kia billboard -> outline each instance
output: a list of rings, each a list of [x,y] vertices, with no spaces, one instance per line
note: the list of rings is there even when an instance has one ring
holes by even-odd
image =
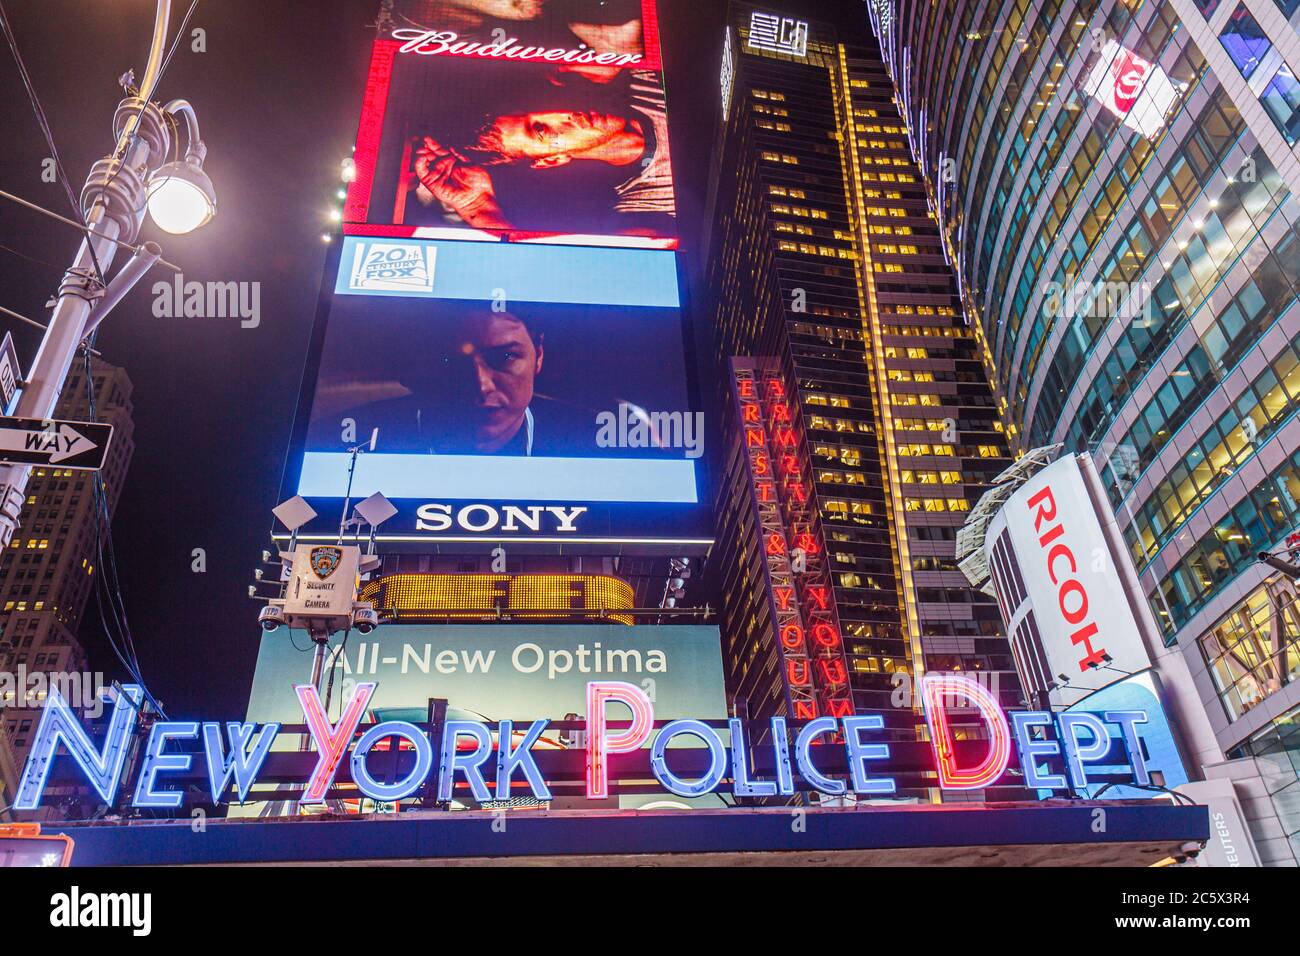
[[[539,717],[562,722],[569,714],[584,717],[587,681],[623,681],[639,687],[653,703],[655,719],[727,719],[718,627],[705,625],[470,625],[389,625],[335,647],[326,660],[322,685],[329,690],[329,718],[334,721],[359,680],[378,684],[363,723],[397,719],[425,723],[431,698],[446,701],[448,718],[495,724],[507,719],[524,728]],[[258,723],[302,724],[303,714],[293,686],[309,682],[312,663],[311,643],[296,644],[287,631],[263,634],[246,719]],[[231,816],[278,815],[295,812],[292,803],[258,801],[231,807]],[[582,744],[572,733],[552,728],[537,742],[537,749],[577,748]],[[618,805],[632,807],[664,799],[661,795],[623,795]],[[609,720],[630,719],[630,712],[621,704],[610,704]],[[283,734],[273,749],[297,749],[297,735]]]

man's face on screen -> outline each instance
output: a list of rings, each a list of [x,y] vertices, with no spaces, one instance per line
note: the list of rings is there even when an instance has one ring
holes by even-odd
[[[544,4],[543,0],[454,0],[455,5],[488,16],[508,20],[531,20],[541,16]]]
[[[533,167],[542,168],[564,165],[575,159],[599,160],[621,166],[646,147],[644,137],[637,127],[621,117],[596,111],[565,111],[561,112],[537,112],[497,117],[492,126],[503,154],[511,160],[532,162]]]
[[[490,314],[470,318],[458,325],[444,346],[441,360],[435,364],[436,381],[431,382],[436,394],[437,414],[442,418],[437,427],[457,436],[475,452],[489,454],[498,451],[512,440],[523,426],[525,411],[533,399],[535,378],[542,368],[543,350],[540,342],[534,342],[526,326],[512,315]]]

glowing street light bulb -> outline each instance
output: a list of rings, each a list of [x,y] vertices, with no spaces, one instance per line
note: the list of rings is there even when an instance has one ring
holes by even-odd
[[[166,232],[179,235],[186,234],[204,225],[213,217],[216,207],[215,193],[210,179],[198,164],[182,161],[168,164],[156,171],[149,181],[147,196],[148,211],[155,223]]]

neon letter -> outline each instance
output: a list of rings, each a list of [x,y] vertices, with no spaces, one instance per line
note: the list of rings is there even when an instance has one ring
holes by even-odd
[[[739,797],[768,797],[777,795],[777,783],[773,781],[762,781],[751,779],[747,755],[747,745],[741,720],[732,717],[729,721],[733,786],[733,793]]]
[[[304,713],[309,730],[319,755],[319,759],[300,798],[301,803],[322,803],[373,694],[377,686],[374,682],[356,683],[353,694],[336,725],[331,725],[323,707],[318,690],[313,684],[295,685],[294,689]]]
[[[432,747],[425,734],[414,725],[406,721],[387,721],[375,725],[364,733],[353,749],[350,762],[352,779],[363,794],[378,802],[389,802],[401,800],[417,790],[428,775],[432,765]],[[389,784],[381,784],[371,775],[366,763],[366,757],[373,746],[384,737],[397,737],[412,742],[415,752],[415,765],[405,779]],[[392,756],[396,757],[399,751],[395,745]]]
[[[1034,789],[1063,790],[1069,785],[1062,774],[1041,773],[1035,757],[1059,755],[1061,751],[1056,741],[1046,738],[1040,739],[1033,737],[1033,728],[1037,726],[1051,727],[1052,715],[1045,711],[1021,711],[1010,714],[1022,771],[1026,787]]]
[[[587,683],[587,799],[605,799],[608,795],[608,754],[633,752],[641,747],[649,737],[653,726],[653,706],[646,694],[638,687],[627,682],[609,681],[595,681]],[[607,734],[605,708],[608,701],[618,701],[629,707],[632,713],[632,725],[621,733]]]
[[[52,682],[13,807],[17,810],[35,810],[39,804],[59,743],[63,743],[104,802],[111,807],[115,802],[126,753],[125,744],[128,733],[134,727],[143,695],[140,685],[123,685],[121,694],[117,697],[102,752],[97,749],[64,701],[56,686]]]
[[[1095,761],[1105,756],[1110,748],[1111,740],[1103,722],[1093,713],[1082,712],[1070,713],[1066,712],[1057,716],[1067,769],[1074,789],[1080,791],[1087,787],[1087,777],[1084,763]],[[1086,728],[1093,738],[1087,746],[1080,746],[1079,731]]]
[[[884,727],[883,716],[875,715],[848,715],[842,719],[852,784],[856,794],[891,794],[896,792],[895,779],[888,777],[869,779],[866,774],[865,761],[872,759],[888,759],[890,750],[884,743],[866,744],[861,742],[859,735],[862,730],[880,730]]]
[[[1136,724],[1148,722],[1146,711],[1107,711],[1102,714],[1104,721],[1117,724],[1121,729],[1122,736],[1130,759],[1135,781],[1140,786],[1149,786],[1150,778],[1142,752]]]
[[[255,729],[255,724],[232,722],[227,723],[227,734],[230,741],[230,754],[223,754],[220,723],[210,722],[202,725],[209,780],[213,803],[219,803],[233,773],[239,803],[244,802],[281,727],[279,723],[264,724],[255,749],[250,755],[246,749]],[[221,768],[220,777],[216,771]]]
[[[492,754],[491,732],[481,722],[453,720],[446,722],[443,733],[438,782],[438,800],[447,801],[452,798],[454,776],[457,769],[462,770],[476,800],[484,803],[492,799],[482,775],[482,766]],[[473,749],[462,754],[458,751],[457,742],[460,735],[472,736],[476,742]]]
[[[923,706],[935,753],[939,784],[942,789],[981,789],[990,785],[1006,770],[1010,756],[1010,734],[1006,718],[996,699],[976,681],[950,674],[932,674],[923,676],[921,683]],[[949,695],[964,698],[978,710],[989,732],[989,750],[983,761],[975,767],[963,769],[957,766],[954,738],[948,723],[944,698]]]
[[[778,791],[781,795],[792,795],[794,791],[793,779],[790,760],[787,727],[784,717],[772,717],[771,722],[771,731],[775,756],[775,763]]]
[[[181,721],[171,722],[161,721],[153,724],[147,741],[142,765],[132,803],[135,808],[175,808],[181,805],[184,791],[178,790],[159,791],[155,789],[158,773],[164,771],[187,771],[191,768],[193,759],[190,753],[164,754],[168,738],[198,739],[199,723],[191,721],[185,722]]]
[[[795,749],[796,762],[802,776],[821,792],[832,795],[840,795],[846,793],[847,787],[843,781],[833,779],[822,775],[813,764],[809,750],[814,739],[824,733],[835,733],[838,727],[838,721],[832,717],[821,717],[810,721],[803,726],[796,740]]]
[[[534,720],[518,747],[513,746],[514,731],[512,722],[508,720],[500,722],[498,737],[498,755],[496,785],[496,800],[509,800],[511,796],[512,775],[516,769],[522,770],[535,798],[541,801],[551,801],[552,795],[535,761],[531,749],[549,724],[547,719]]]
[[[697,797],[710,792],[719,784],[726,770],[726,752],[721,740],[714,730],[701,721],[692,719],[673,720],[664,726],[656,737],[651,750],[651,766],[656,778],[671,793],[685,797]],[[702,739],[710,753],[710,764],[704,775],[696,782],[688,782],[675,775],[666,765],[665,751],[670,740],[679,734],[690,734]]]

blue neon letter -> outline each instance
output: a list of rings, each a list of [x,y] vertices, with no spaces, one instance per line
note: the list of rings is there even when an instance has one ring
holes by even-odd
[[[1022,772],[1026,787],[1034,789],[1064,790],[1069,786],[1064,775],[1040,772],[1036,757],[1058,755],[1062,751],[1056,741],[1048,738],[1036,739],[1033,735],[1033,728],[1037,726],[1051,727],[1052,715],[1045,711],[1019,711],[1010,715]]]
[[[776,796],[778,784],[774,781],[762,781],[751,779],[747,755],[747,744],[741,720],[732,717],[729,722],[733,786],[733,794],[738,797],[763,797]]]
[[[510,720],[500,721],[498,737],[498,755],[496,785],[496,800],[510,800],[513,774],[517,768],[522,771],[535,798],[541,801],[551,801],[552,795],[535,761],[531,749],[549,724],[547,719],[534,720],[517,748],[513,743],[513,724]]]
[[[190,753],[164,753],[167,741],[172,738],[197,739],[199,732],[199,723],[192,721],[179,721],[169,722],[159,721],[151,728],[132,804],[135,808],[175,808],[182,805],[184,790],[159,791],[155,789],[158,773],[165,771],[187,772],[192,766],[193,759]]]
[[[493,798],[482,776],[482,764],[486,762],[493,752],[490,730],[480,722],[453,720],[446,722],[443,733],[438,781],[438,800],[445,801],[452,799],[454,774],[458,770],[463,771],[475,799],[480,802],[488,802]],[[477,741],[474,750],[463,753],[457,752],[457,739],[462,735],[471,736]]]
[[[114,805],[125,758],[125,742],[128,732],[134,727],[143,695],[141,688],[133,684],[122,685],[122,693],[117,696],[102,753],[98,751],[55,687],[52,683],[13,806],[16,810],[35,810],[39,804],[59,743],[63,743],[104,802],[110,806]]]
[[[657,779],[670,792],[683,797],[696,797],[712,791],[720,782],[726,771],[726,751],[717,733],[701,721],[689,719],[671,721],[663,727],[655,739],[651,749],[651,767]],[[665,752],[669,740],[679,734],[692,734],[703,741],[710,752],[711,764],[701,779],[694,782],[685,781],[673,774],[666,765]]]
[[[890,777],[871,779],[866,774],[865,761],[872,759],[888,759],[889,747],[883,743],[863,744],[858,736],[862,730],[879,730],[883,728],[883,716],[877,715],[845,716],[842,721],[853,789],[857,794],[891,794],[896,792],[895,780]]]
[[[424,733],[408,721],[388,721],[375,725],[365,732],[354,747],[350,762],[352,780],[364,795],[378,802],[389,802],[401,800],[417,790],[427,777],[432,765],[432,747]],[[373,746],[380,740],[388,737],[397,737],[412,742],[415,752],[415,765],[406,778],[391,784],[378,783],[370,773],[366,763],[366,757]]]
[[[1149,786],[1150,776],[1145,763],[1136,726],[1149,720],[1145,711],[1108,711],[1103,713],[1103,719],[1107,722],[1116,724],[1120,727],[1125,746],[1129,756],[1135,782],[1138,786]]]
[[[802,776],[818,790],[829,795],[840,795],[846,793],[847,785],[842,781],[829,778],[820,773],[813,764],[810,754],[810,748],[814,739],[822,734],[836,732],[838,724],[836,719],[828,716],[815,719],[804,725],[797,738],[795,748],[796,763]]]
[[[226,726],[230,744],[229,754],[223,753],[220,723],[208,722],[202,725],[202,731],[213,803],[219,804],[233,774],[235,781],[238,802],[244,802],[281,727],[279,723],[269,723],[264,725],[256,746],[250,755],[247,749],[256,725],[252,723],[229,722]]]
[[[1074,790],[1083,790],[1087,785],[1087,777],[1084,764],[1104,757],[1110,749],[1111,740],[1103,722],[1095,714],[1086,712],[1066,713],[1059,714],[1057,719],[1067,768]],[[1086,729],[1093,739],[1085,746],[1081,746],[1079,736],[1080,729]]]

